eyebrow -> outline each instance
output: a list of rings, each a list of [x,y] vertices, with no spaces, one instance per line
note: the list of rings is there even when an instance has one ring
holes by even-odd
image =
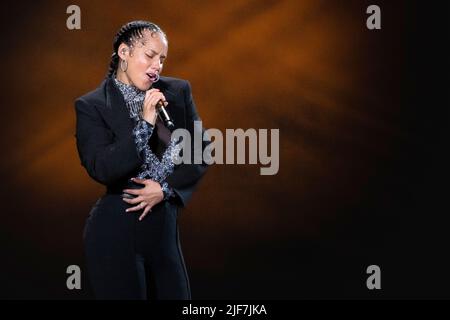
[[[153,54],[157,55],[158,54],[155,50],[151,49],[149,50],[152,51]],[[166,56],[165,55],[161,55],[162,58],[166,58]]]

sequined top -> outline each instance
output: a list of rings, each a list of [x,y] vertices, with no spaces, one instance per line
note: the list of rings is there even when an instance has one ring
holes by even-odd
[[[116,85],[122,94],[129,112],[130,117],[134,122],[134,127],[132,131],[136,146],[138,152],[144,160],[137,177],[141,179],[150,179],[160,183],[164,196],[164,201],[176,195],[173,190],[164,180],[173,172],[175,166],[174,162],[179,156],[181,148],[181,143],[171,138],[160,160],[152,151],[148,143],[151,136],[154,130],[154,126],[142,118],[141,114],[146,93],[134,86],[125,84],[114,78]]]

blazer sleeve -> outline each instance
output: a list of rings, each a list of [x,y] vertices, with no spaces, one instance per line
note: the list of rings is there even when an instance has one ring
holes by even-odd
[[[90,176],[96,181],[102,184],[107,185],[112,184],[125,177],[142,165],[143,161],[138,152],[132,136],[119,138],[115,137],[111,130],[107,126],[94,106],[82,98],[78,98],[75,102],[76,118],[76,142],[78,151],[82,166],[84,166]]]
[[[191,145],[191,163],[187,164],[183,163],[177,166],[172,174],[171,174],[164,180],[172,189],[181,201],[181,206],[185,207],[191,198],[200,180],[205,173],[209,165],[203,161],[201,164],[193,164],[193,142]],[[192,137],[194,136],[194,121],[201,121],[196,109],[192,94],[190,83],[187,80],[184,90],[184,96],[186,108],[186,126]],[[202,151],[211,141],[207,138],[202,144]],[[202,126],[202,137],[205,131],[205,130]]]

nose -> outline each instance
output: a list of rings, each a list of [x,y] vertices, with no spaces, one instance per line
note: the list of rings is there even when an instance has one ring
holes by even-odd
[[[160,70],[161,72],[162,64],[159,59],[155,59],[151,64],[151,68],[154,72],[158,72],[159,74]]]

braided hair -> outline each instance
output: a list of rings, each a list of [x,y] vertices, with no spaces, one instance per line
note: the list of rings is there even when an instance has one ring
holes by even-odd
[[[113,76],[116,72],[120,59],[118,53],[118,49],[121,43],[125,43],[129,46],[132,46],[133,41],[143,36],[143,30],[149,30],[152,34],[156,33],[160,33],[167,42],[167,37],[160,27],[153,23],[146,21],[138,20],[136,21],[132,21],[127,23],[121,27],[115,36],[113,42],[113,51],[110,62],[109,66],[108,77]]]

